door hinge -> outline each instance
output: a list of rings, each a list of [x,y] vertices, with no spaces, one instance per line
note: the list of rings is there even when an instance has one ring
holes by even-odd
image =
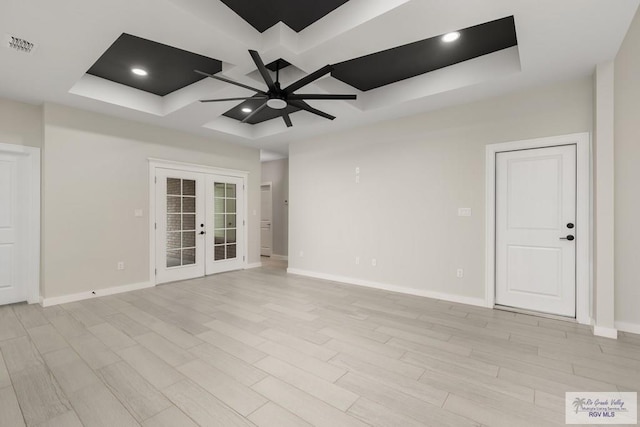
[[[243,222],[243,226],[247,225],[246,224],[244,219]]]
[[[243,256],[243,261],[245,261],[245,256]]]
[[[157,229],[157,223],[158,222],[154,223],[154,229],[158,230]]]
[[[157,275],[157,269],[155,269],[155,275]]]
[[[158,176],[154,177],[154,183],[157,183],[157,177]]]

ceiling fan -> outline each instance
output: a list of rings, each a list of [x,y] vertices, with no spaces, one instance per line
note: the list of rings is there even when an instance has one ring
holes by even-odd
[[[289,114],[286,110],[287,106],[292,106],[331,120],[336,119],[334,116],[314,108],[308,104],[305,100],[355,100],[357,95],[318,94],[299,94],[293,93],[310,83],[331,72],[333,68],[332,65],[327,65],[316,71],[296,81],[285,88],[281,88],[279,80],[279,62],[276,71],[276,81],[273,80],[257,51],[248,50],[269,90],[265,91],[222,77],[195,70],[196,73],[257,92],[254,96],[244,97],[200,100],[204,102],[241,101],[252,100],[265,100],[261,105],[243,119],[241,123],[246,123],[254,116],[267,107],[276,110],[280,110],[283,119],[287,127],[292,127],[292,123]]]

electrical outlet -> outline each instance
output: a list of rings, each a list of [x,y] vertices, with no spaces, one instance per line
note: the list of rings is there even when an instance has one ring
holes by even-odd
[[[355,168],[355,173],[358,174],[360,173],[360,168],[358,167]]]
[[[299,257],[304,257],[304,252],[303,251],[299,251]]]
[[[360,258],[361,257],[357,256],[355,258],[355,264],[358,265],[360,264]]]
[[[134,216],[137,217],[142,217],[143,215],[143,210],[141,209],[135,209],[134,212]]]
[[[356,183],[360,183],[360,176],[358,175],[356,175],[355,180]]]
[[[117,270],[123,270],[125,269],[125,265],[123,261],[121,261],[117,263]]]
[[[377,261],[374,257],[371,261],[371,265],[374,267],[377,266]]]
[[[462,268],[458,268],[456,272],[457,279],[458,278],[463,278],[464,276],[464,270]]]

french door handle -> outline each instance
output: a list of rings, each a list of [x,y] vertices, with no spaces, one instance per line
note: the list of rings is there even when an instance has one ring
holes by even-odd
[[[565,240],[572,241],[576,238],[572,235],[568,235],[565,237],[560,237],[560,240]]]

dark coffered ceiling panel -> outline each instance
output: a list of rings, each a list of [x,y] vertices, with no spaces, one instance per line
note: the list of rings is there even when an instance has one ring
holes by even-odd
[[[221,61],[128,34],[123,33],[104,53],[86,73],[161,96],[166,95],[203,79],[202,75],[197,74],[192,70],[197,69],[212,74],[220,72],[222,68]],[[132,73],[132,68],[140,68],[146,70],[149,75],[141,76]]]
[[[262,100],[247,100],[224,113],[224,116],[241,121],[251,113],[242,111],[243,109],[247,108],[253,111],[262,105],[266,101]],[[267,107],[262,110],[250,119],[247,123],[252,124],[256,124],[277,118],[281,120],[281,110],[272,109]],[[291,114],[301,110],[298,108],[290,105],[285,108],[286,113]],[[295,120],[295,116],[292,116],[292,120]]]
[[[448,43],[444,42],[440,36],[423,40],[343,62],[335,65],[332,76],[362,91],[366,91],[426,73],[517,45],[516,29],[513,16],[503,18],[460,30],[460,38],[454,42]]]
[[[247,22],[259,31],[263,32],[277,23],[281,21],[295,31],[299,32],[310,25],[319,20],[348,1],[349,0],[220,0]]]

